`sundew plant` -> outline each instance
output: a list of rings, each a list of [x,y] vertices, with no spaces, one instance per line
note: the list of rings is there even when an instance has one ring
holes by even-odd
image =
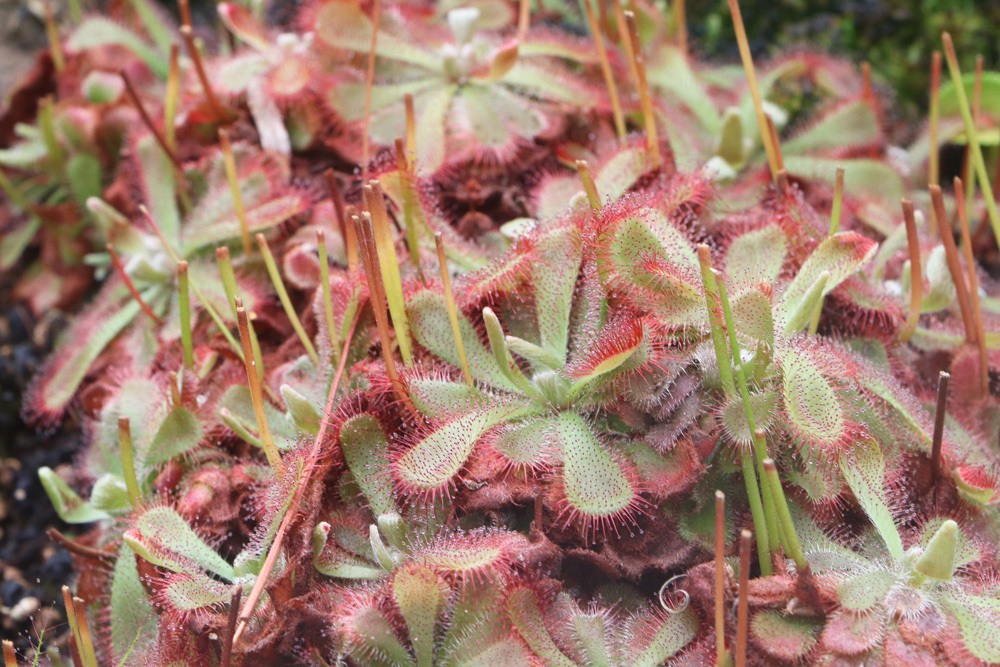
[[[927,123],[901,133],[874,64],[803,50],[754,63],[737,0],[729,0],[740,62],[701,62],[687,36],[684,1],[640,0],[306,0],[274,23],[259,2],[220,2],[212,25],[194,25],[184,0],[177,26],[159,6],[135,0],[49,22],[50,43],[4,117],[15,138],[0,150],[0,269],[13,297],[37,313],[60,307],[73,316],[23,397],[23,417],[39,430],[70,425],[86,442],[71,467],[40,469],[41,484],[68,530],[51,535],[73,555],[76,594],[64,588],[68,624],[47,629],[45,650],[5,643],[6,667],[49,659],[75,665],[799,665],[978,665],[1000,663],[1000,220],[996,200],[1000,74],[960,69],[960,48],[947,33],[925,59],[932,82]]]

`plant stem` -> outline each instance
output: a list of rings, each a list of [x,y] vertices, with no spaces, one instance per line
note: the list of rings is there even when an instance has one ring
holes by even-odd
[[[739,543],[739,573],[735,662],[735,667],[745,667],[748,633],[749,589],[750,545],[752,536],[749,530],[745,529],[741,531]]]
[[[972,313],[980,364],[980,394],[985,399],[989,393],[989,364],[985,328],[979,294],[979,285],[969,226],[966,203],[962,196],[963,184],[961,179],[954,177],[954,188],[963,249],[968,277],[968,284],[970,300],[970,308]]]
[[[795,563],[799,574],[809,572],[809,565],[802,550],[791,516],[789,508],[774,461],[769,458],[763,461],[765,482],[770,486],[772,495],[775,500],[776,508],[781,528],[781,532],[785,539],[787,552]]]
[[[106,249],[112,262],[112,266],[119,275],[133,299],[139,304],[141,310],[151,319],[157,323],[161,322],[161,317],[155,313],[146,301],[142,297],[114,249],[115,248],[108,242]]]
[[[594,12],[591,0],[582,0],[584,7],[589,28],[592,35],[605,84],[607,88],[615,126],[619,140],[623,140],[626,135],[626,126],[618,93],[606,48],[603,35]]]
[[[655,112],[650,93],[646,74],[645,61],[641,48],[635,16],[631,11],[625,11],[624,15],[628,31],[628,38],[632,48],[631,57],[634,62],[634,69],[636,74],[641,108],[645,126],[647,151],[651,159],[652,167],[657,168],[662,167],[662,160],[657,129]]]
[[[194,364],[190,304],[190,295],[188,269],[188,261],[182,261],[177,264],[179,299],[179,311],[182,347],[183,353],[183,364],[186,369],[192,369]]]
[[[171,43],[168,72],[164,95],[164,138],[167,146],[172,152],[176,150],[176,132],[175,127],[177,110],[179,101],[180,79],[179,46]]]
[[[930,459],[932,480],[935,484],[940,480],[943,434],[947,409],[947,404],[950,381],[950,374],[940,370],[937,388],[937,399],[934,420],[934,427],[932,439],[932,446]]]
[[[736,335],[736,329],[729,302],[725,285],[717,271],[713,270],[717,284],[725,322],[729,335],[734,372],[752,439],[754,452],[762,482],[761,487],[761,495],[768,529],[766,535],[769,548],[772,554],[777,552],[780,535],[776,512],[775,501],[769,487],[763,480],[763,461],[768,458],[766,443],[761,431],[757,428],[745,372],[742,361],[740,347]],[[759,530],[757,530],[759,540],[761,539]]]
[[[232,317],[236,318],[236,299],[241,296],[236,279],[229,248],[225,246],[218,246],[216,250],[216,258],[226,298],[230,306]],[[259,377],[263,380],[263,367],[261,351],[255,329],[251,326],[250,331],[253,356]],[[265,389],[270,393],[269,388]]]
[[[684,57],[688,57],[688,34],[686,24],[686,5],[685,0],[673,0],[672,7],[672,15],[677,43],[677,47]]]
[[[273,440],[265,413],[261,379],[257,371],[250,340],[250,324],[241,302],[237,302],[237,317],[244,358],[244,363],[251,395],[254,413],[262,448],[272,469],[277,470],[281,467],[282,460],[280,454]]]
[[[729,5],[740,54],[752,99],[762,144],[764,148],[772,177],[776,179],[779,169],[766,118],[760,93],[757,82],[754,65],[738,0],[729,0]]]
[[[406,154],[408,166],[412,173],[415,166],[417,150],[416,145],[416,125],[413,94],[407,93],[404,97],[405,127],[406,129]]]
[[[239,223],[244,253],[249,255],[252,249],[250,229],[246,214],[239,182],[239,176],[228,132],[219,128],[218,137],[223,155],[225,171],[233,200],[234,208]]]
[[[14,645],[11,640],[4,639],[2,643],[4,656],[5,667],[18,667],[17,659]]]
[[[962,270],[953,236],[953,228],[946,210],[942,192],[939,186],[934,185],[929,187],[942,245],[944,248],[947,265],[954,285],[963,323],[965,328],[967,342],[976,343],[977,333],[964,273]]]
[[[921,312],[923,289],[923,278],[921,264],[921,255],[919,239],[912,201],[902,199],[902,206],[907,236],[910,265],[910,307],[906,323],[900,331],[900,340],[905,343],[909,341],[918,326]]]
[[[270,248],[263,234],[259,233],[256,236],[256,241],[265,263],[267,271],[275,288],[286,315],[311,360],[317,367],[321,364],[319,357],[311,340],[305,330],[292,303]]]
[[[735,396],[736,392],[732,372],[732,367],[726,344],[724,329],[724,324],[721,314],[721,304],[719,299],[718,286],[712,268],[710,249],[706,244],[700,244],[697,249],[705,294],[710,329],[721,381],[726,395]]]
[[[412,177],[405,152],[404,141],[398,138],[394,144],[396,153],[397,171],[399,175],[402,200],[402,208],[406,233],[407,248],[410,254],[411,263],[415,266],[420,281],[424,280],[422,272],[420,259],[419,232],[417,217],[417,205],[415,199]]]
[[[89,626],[84,600],[78,597],[73,597],[72,601],[81,643],[81,656],[85,667],[99,667],[94,646],[91,632]]]
[[[973,124],[977,129],[980,124],[984,60],[982,54],[976,56],[975,67],[973,95],[971,109]],[[965,152],[961,177],[961,181],[966,184],[964,202],[966,210],[973,210],[975,190],[975,178],[973,174],[973,161],[968,143]]]
[[[316,233],[319,256],[321,289],[322,291],[325,321],[328,328],[328,335],[334,356],[339,356],[340,350],[340,341],[333,311],[332,296],[329,280],[329,273],[328,254],[326,246],[325,231],[321,228],[317,228]]]
[[[266,586],[267,582],[280,554],[284,538],[293,520],[297,518],[299,504],[310,484],[313,471],[319,470],[320,466],[313,465],[318,458],[330,424],[338,388],[345,369],[349,350],[359,320],[357,313],[346,336],[338,366],[328,392],[327,399],[305,470],[305,476],[297,485],[255,581],[246,601],[241,608],[235,630],[232,634],[232,646],[237,645]]]
[[[371,20],[372,28],[365,82],[363,125],[361,161],[362,165],[362,182],[367,182],[368,178],[370,155],[370,130],[372,107],[372,97],[374,85],[377,43],[382,11],[381,0],[374,0]]]
[[[588,202],[593,212],[598,212],[601,208],[601,200],[593,177],[588,164],[585,160],[576,160],[576,167],[579,173]]]
[[[831,216],[829,230],[829,235],[832,236],[839,233],[841,224],[842,205],[844,185],[844,168],[838,167],[835,173],[835,178],[834,193],[831,210]],[[808,332],[813,335],[816,334],[822,313],[823,304],[825,297],[821,296],[812,317]]]
[[[939,185],[940,161],[939,141],[940,107],[941,52],[936,49],[932,55],[930,79],[929,128],[928,185]]]
[[[55,126],[54,111],[54,103],[51,97],[46,97],[39,102],[38,111],[38,125],[48,158],[48,166],[52,174],[57,175],[61,180],[66,180],[65,167],[65,154],[59,141]]]
[[[153,122],[129,76],[124,70],[120,70],[119,75],[124,84],[127,95],[139,114],[140,118],[153,137],[156,142],[163,151],[176,170],[180,172],[181,166],[176,154],[167,140]]]
[[[978,137],[975,124],[969,105],[952,39],[949,33],[943,32],[942,39],[945,50],[945,55],[958,100],[958,104],[963,120],[974,166],[979,183],[986,205],[989,219],[996,241],[1000,247],[1000,214],[986,167]]]
[[[449,320],[456,346],[464,379],[468,386],[473,387],[473,380],[460,330],[456,303],[454,297],[443,244],[440,233],[435,233],[435,239],[436,249],[442,282],[442,286],[446,302]]]
[[[65,610],[70,631],[70,650],[74,667],[87,667],[83,657],[83,650],[79,627],[76,616],[76,612],[72,596],[68,587],[64,585],[61,590]]]
[[[715,530],[714,559],[715,571],[714,612],[717,665],[723,665],[726,659],[725,628],[724,614],[725,608],[725,495],[721,490],[715,490]]]
[[[392,348],[392,340],[388,321],[384,287],[382,282],[378,256],[372,236],[370,213],[363,213],[361,218],[355,216],[354,221],[356,227],[361,257],[369,287],[369,297],[374,314],[382,346],[382,354],[386,367],[386,372],[393,386],[401,391],[400,379],[395,364]]]
[[[65,58],[62,49],[58,23],[57,23],[49,0],[43,0],[43,18],[45,30],[49,45],[50,53],[56,73],[61,73],[65,67]]]
[[[127,491],[133,508],[138,507],[141,500],[141,493],[136,475],[131,431],[129,418],[125,416],[118,416],[118,434],[122,468]]]
[[[386,208],[385,199],[380,183],[376,180],[371,180],[363,189],[365,201],[370,215],[373,249],[377,256],[381,283],[391,318],[401,356],[405,365],[410,366],[413,362],[408,320],[405,308],[403,287],[399,267],[399,261],[390,229],[388,212]]]
[[[226,114],[213,89],[205,71],[191,25],[187,23],[180,27],[180,32],[202,88],[209,107],[216,120],[222,121],[226,118]]]
[[[756,471],[753,460],[753,454],[748,450],[743,450],[740,455],[740,461],[753,523],[756,532],[758,561],[762,576],[771,576],[773,572],[770,556],[771,552],[768,536],[769,532],[767,520],[761,498],[761,492],[758,484]]]

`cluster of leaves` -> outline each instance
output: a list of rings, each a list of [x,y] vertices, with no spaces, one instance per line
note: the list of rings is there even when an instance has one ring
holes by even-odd
[[[995,578],[1000,483],[999,312],[995,278],[974,261],[993,229],[985,221],[962,257],[918,216],[910,237],[898,211],[904,196],[931,211],[918,188],[934,150],[924,136],[906,151],[889,146],[881,103],[850,65],[813,52],[782,57],[761,66],[756,90],[740,68],[696,63],[684,48],[678,23],[644,0],[623,7],[546,1],[543,17],[503,0],[392,3],[314,0],[299,9],[298,32],[278,34],[260,22],[259,7],[220,3],[224,45],[199,49],[184,25],[185,57],[154,7],[137,0],[119,18],[87,17],[61,41],[59,71],[43,71],[58,92],[0,153],[5,193],[0,263],[35,310],[67,304],[100,283],[34,382],[25,411],[41,427],[78,414],[90,444],[68,480],[43,468],[43,486],[65,522],[95,526],[75,552],[81,591],[91,591],[98,651],[107,663],[432,665],[709,663],[715,654],[714,595],[705,575],[713,544],[713,491],[730,498],[722,543],[752,526],[759,540],[748,595],[750,664],[857,661],[964,665],[1000,661],[1000,593]],[[952,399],[935,435],[934,382],[940,369],[952,371]],[[690,606],[661,606],[656,589],[680,574]],[[943,104],[942,139],[961,141],[957,104]],[[967,275],[973,290],[979,335],[969,325]],[[986,106],[977,119],[984,131],[997,121]],[[845,169],[844,193],[833,187],[837,167]]]

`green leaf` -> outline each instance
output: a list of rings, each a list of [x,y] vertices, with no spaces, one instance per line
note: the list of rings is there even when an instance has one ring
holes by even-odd
[[[102,193],[102,170],[100,162],[94,155],[87,153],[78,153],[71,156],[65,165],[67,178],[74,198],[81,207],[85,206],[87,201],[91,197],[99,197]]]
[[[560,415],[557,432],[561,448],[563,466],[561,474],[566,500],[572,511],[587,520],[599,523],[624,515],[637,499],[637,493],[631,481],[620,465],[599,441],[585,420],[574,412],[565,412]]]
[[[769,349],[774,347],[775,341],[775,328],[773,319],[771,299],[757,286],[756,286],[730,296],[732,313],[735,325],[739,333],[749,338],[752,343],[768,345]]]
[[[841,456],[840,461],[841,472],[862,508],[874,525],[894,560],[898,562],[902,560],[904,553],[902,541],[892,515],[885,486],[885,465],[881,450],[877,443],[869,440],[857,443],[850,453]]]
[[[420,174],[434,173],[444,164],[447,150],[447,121],[454,97],[458,89],[456,86],[449,86],[429,92],[421,97],[421,103],[416,111],[418,120],[416,129],[417,169]]]
[[[650,208],[640,208],[618,221],[603,232],[601,266],[602,277],[612,289],[620,290],[638,307],[655,312],[668,323],[675,324],[704,322],[705,305],[699,263],[691,243],[661,212]]]
[[[981,80],[981,109],[994,114],[1000,113],[1000,72],[983,72]],[[959,111],[958,95],[954,80],[950,79],[942,82],[939,95],[940,113],[944,115],[957,115]],[[975,73],[968,73],[963,75],[962,80],[968,99],[973,99],[977,76]]]
[[[201,573],[185,573],[179,577],[172,577],[164,589],[162,594],[168,605],[174,610],[181,612],[189,612],[206,607],[221,605],[231,600],[233,593],[232,587],[217,581]]]
[[[139,314],[141,308],[135,300],[122,301],[113,297],[117,292],[109,289],[97,297],[98,302],[84,315],[77,317],[69,329],[63,336],[57,350],[47,363],[37,388],[45,412],[60,412],[74,397],[77,389],[87,373],[91,365],[104,350]]]
[[[960,625],[964,647],[977,658],[991,664],[1000,663],[1000,599],[956,592],[945,597],[941,602]]]
[[[734,239],[727,250],[724,262],[726,273],[737,282],[753,280],[762,281],[773,284],[779,278],[788,249],[787,236],[777,224],[771,224],[742,234]]]
[[[861,98],[838,106],[831,111],[822,115],[819,120],[781,145],[782,152],[786,156],[863,147],[877,143],[881,139],[880,123],[871,104],[866,99]]]
[[[289,194],[271,198],[269,193],[265,195],[259,191],[252,193],[244,191],[245,214],[251,235],[270,230],[308,209],[308,201],[300,194]],[[219,217],[209,220],[201,218],[204,212],[203,201],[199,203],[185,227],[182,236],[182,252],[187,256],[208,246],[215,246],[239,238],[241,234],[240,224],[234,208],[224,212],[219,211]],[[252,178],[241,179],[241,190],[255,182]],[[227,189],[226,195],[232,203],[232,198]]]
[[[613,659],[610,653],[609,641],[611,633],[609,626],[610,619],[598,612],[587,613],[575,608],[570,615],[568,627],[573,636],[574,642],[585,665],[593,667],[611,667]]]
[[[557,418],[547,417],[522,422],[505,429],[489,444],[515,467],[532,468],[548,465],[554,454],[553,447],[558,422]]]
[[[686,55],[674,46],[664,45],[654,51],[654,59],[649,65],[649,84],[667,91],[669,98],[678,100],[691,111],[709,135],[719,135],[721,128],[721,120],[715,104],[699,76],[693,71]]]
[[[406,624],[410,640],[417,658],[418,667],[432,667],[434,658],[434,631],[437,617],[444,606],[448,590],[432,570],[421,566],[412,566],[396,570],[393,578],[392,585],[394,597]]]
[[[645,645],[634,659],[634,667],[658,667],[675,655],[695,638],[698,628],[698,618],[690,608],[678,613],[661,615],[655,612],[653,617],[657,622],[649,642]],[[640,648],[629,643],[629,652],[633,655]],[[646,621],[642,617],[637,615],[635,621]]]
[[[132,511],[132,506],[125,482],[118,474],[106,473],[96,480],[91,492],[90,501],[95,509],[113,514],[122,514]]]
[[[358,4],[350,0],[332,0],[322,4],[317,12],[311,29],[319,40],[334,48],[362,53],[368,53],[372,45],[373,27],[371,21]],[[436,53],[415,48],[408,39],[392,34],[381,28],[378,32],[375,52],[377,56],[419,66],[435,72],[441,65],[440,57]]]
[[[49,156],[44,142],[40,140],[31,140],[18,142],[9,148],[0,149],[0,166],[8,167],[14,169],[28,169],[38,167]]]
[[[807,618],[791,616],[778,611],[767,610],[756,613],[750,622],[750,632],[754,640],[771,656],[787,661],[800,661],[806,658],[817,642],[818,627],[815,621]]]
[[[875,570],[855,574],[851,574],[837,584],[836,589],[839,602],[843,608],[853,611],[861,612],[869,610],[882,603],[888,593],[897,582],[897,575],[893,572],[886,570]]]
[[[475,445],[483,434],[502,420],[510,411],[509,407],[501,405],[490,409],[480,410],[438,426],[425,435],[393,462],[393,469],[397,482],[408,491],[412,493],[435,495],[445,490],[465,464]]]
[[[169,412],[160,425],[145,451],[141,454],[143,466],[150,467],[157,466],[177,457],[184,455],[198,446],[202,436],[201,424],[197,416],[190,410],[184,407],[176,407]]]
[[[6,233],[0,237],[0,271],[9,271],[21,258],[26,248],[35,238],[42,225],[41,219],[32,214],[22,223],[7,229]]]
[[[844,190],[859,201],[870,200],[896,212],[900,201],[908,192],[903,176],[886,162],[869,159],[841,159],[787,155],[784,159],[785,167],[789,174],[803,178],[829,183],[834,182],[837,168],[845,168]],[[888,236],[892,228],[877,230]]]
[[[783,375],[782,392],[784,408],[791,429],[806,445],[835,450],[849,435],[849,426],[838,395],[830,381],[822,373],[808,350],[787,349],[781,352],[779,360]]]
[[[88,523],[109,518],[107,513],[97,509],[83,499],[74,491],[49,467],[43,466],[38,469],[38,475],[44,489],[57,513],[61,519],[67,523]]]
[[[463,382],[454,382],[447,380],[416,378],[406,382],[412,401],[420,412],[430,417],[440,418],[446,415],[463,413],[481,406],[485,395],[475,387],[471,387]]]
[[[507,335],[505,339],[506,346],[509,351],[526,360],[536,372],[546,370],[560,370],[564,364],[564,360],[557,357],[554,353],[534,344],[515,336]]]
[[[136,156],[140,166],[139,175],[146,202],[151,215],[169,242],[175,244],[179,236],[181,218],[176,199],[175,170],[169,158],[151,135],[145,135],[136,143]]]
[[[563,74],[552,68],[535,63],[529,62],[522,58],[507,73],[503,79],[503,83],[509,86],[526,89],[533,96],[538,96],[545,100],[573,105],[578,108],[587,105],[586,99],[581,99],[581,88],[580,81]]]
[[[543,234],[538,241],[536,262],[532,280],[535,290],[536,308],[541,346],[563,360],[567,353],[570,315],[573,295],[582,258],[580,232],[574,227],[564,227]]]
[[[365,659],[360,664],[373,665],[384,665],[394,667],[410,667],[416,665],[414,659],[397,637],[392,624],[383,613],[373,606],[366,605],[346,619],[345,625],[353,637],[354,652]]]
[[[295,425],[300,429],[312,435],[316,435],[319,430],[320,415],[308,399],[288,384],[282,384],[279,389]]]
[[[125,532],[124,540],[136,553],[151,563],[179,573],[198,573],[191,567],[202,568],[231,582],[235,574],[232,566],[198,536],[181,515],[168,506],[158,506],[145,511],[136,520],[132,529]]]
[[[256,420],[249,388],[245,385],[232,385],[223,395],[216,406],[219,411],[225,409],[252,433],[256,434]],[[278,446],[283,447],[282,442],[287,441],[295,442],[297,434],[282,412],[273,406],[269,401],[264,400],[264,413]]]
[[[416,294],[410,298],[407,306],[412,335],[419,344],[436,356],[459,368],[460,362],[447,312],[446,302],[443,293],[431,290],[426,290]],[[459,327],[466,351],[471,373],[475,380],[495,387],[512,391],[517,388],[503,373],[492,353],[482,343],[477,332],[471,323],[463,314],[459,312]]]
[[[358,556],[351,554],[340,548],[334,547],[328,549],[318,558],[314,560],[314,565],[318,572],[327,576],[343,579],[358,580],[370,580],[379,579],[385,575],[385,570]]]
[[[552,667],[575,667],[574,662],[561,652],[553,640],[547,628],[534,590],[527,586],[520,586],[515,588],[508,594],[506,610],[512,624],[520,636],[532,651],[548,665]]]
[[[957,523],[950,519],[942,523],[927,542],[922,553],[913,566],[914,571],[925,577],[942,581],[952,580],[956,566],[956,554],[958,542],[961,536]]]
[[[389,470],[388,443],[381,426],[376,418],[369,414],[360,414],[345,421],[340,430],[340,442],[345,461],[353,476],[376,516],[396,510],[391,487],[385,482],[384,477]]]
[[[545,129],[545,122],[541,114],[515,95],[508,92],[501,86],[493,85],[469,85],[459,88],[451,105],[448,127],[468,127],[471,131],[469,139],[473,139],[477,145],[462,146],[467,151],[492,151],[499,155],[509,154],[519,139],[534,137]]]
[[[139,575],[134,553],[127,544],[122,544],[115,565],[111,582],[110,608],[111,644],[113,655],[124,664],[128,664],[127,656],[133,652],[141,653],[155,642],[157,636],[158,624],[157,614],[146,592]]]
[[[86,19],[76,28],[66,41],[66,48],[71,51],[80,51],[107,46],[121,46],[131,51],[138,57],[158,76],[162,79],[166,78],[169,66],[166,56],[148,44],[141,38],[115,21],[95,15]]]
[[[784,292],[778,308],[780,325],[785,328],[789,320],[821,275],[826,272],[830,274],[821,293],[822,297],[828,294],[872,258],[877,249],[877,244],[856,232],[842,232],[826,238],[808,257]]]

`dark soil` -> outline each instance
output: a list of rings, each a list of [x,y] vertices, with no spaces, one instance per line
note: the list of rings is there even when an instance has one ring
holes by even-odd
[[[37,470],[45,465],[56,470],[69,466],[84,441],[78,425],[69,418],[54,432],[41,433],[26,425],[20,417],[21,397],[35,370],[49,350],[56,331],[61,325],[61,317],[52,315],[42,322],[36,322],[24,308],[13,304],[0,314],[0,572],[0,637],[13,640],[19,654],[28,656],[42,633],[46,644],[60,636],[59,627],[65,621],[60,589],[72,577],[72,564],[69,552],[52,544],[46,532],[50,527],[64,532],[80,530],[80,526],[68,527],[59,520],[40,483]],[[0,303],[9,303],[7,285],[0,285]]]

